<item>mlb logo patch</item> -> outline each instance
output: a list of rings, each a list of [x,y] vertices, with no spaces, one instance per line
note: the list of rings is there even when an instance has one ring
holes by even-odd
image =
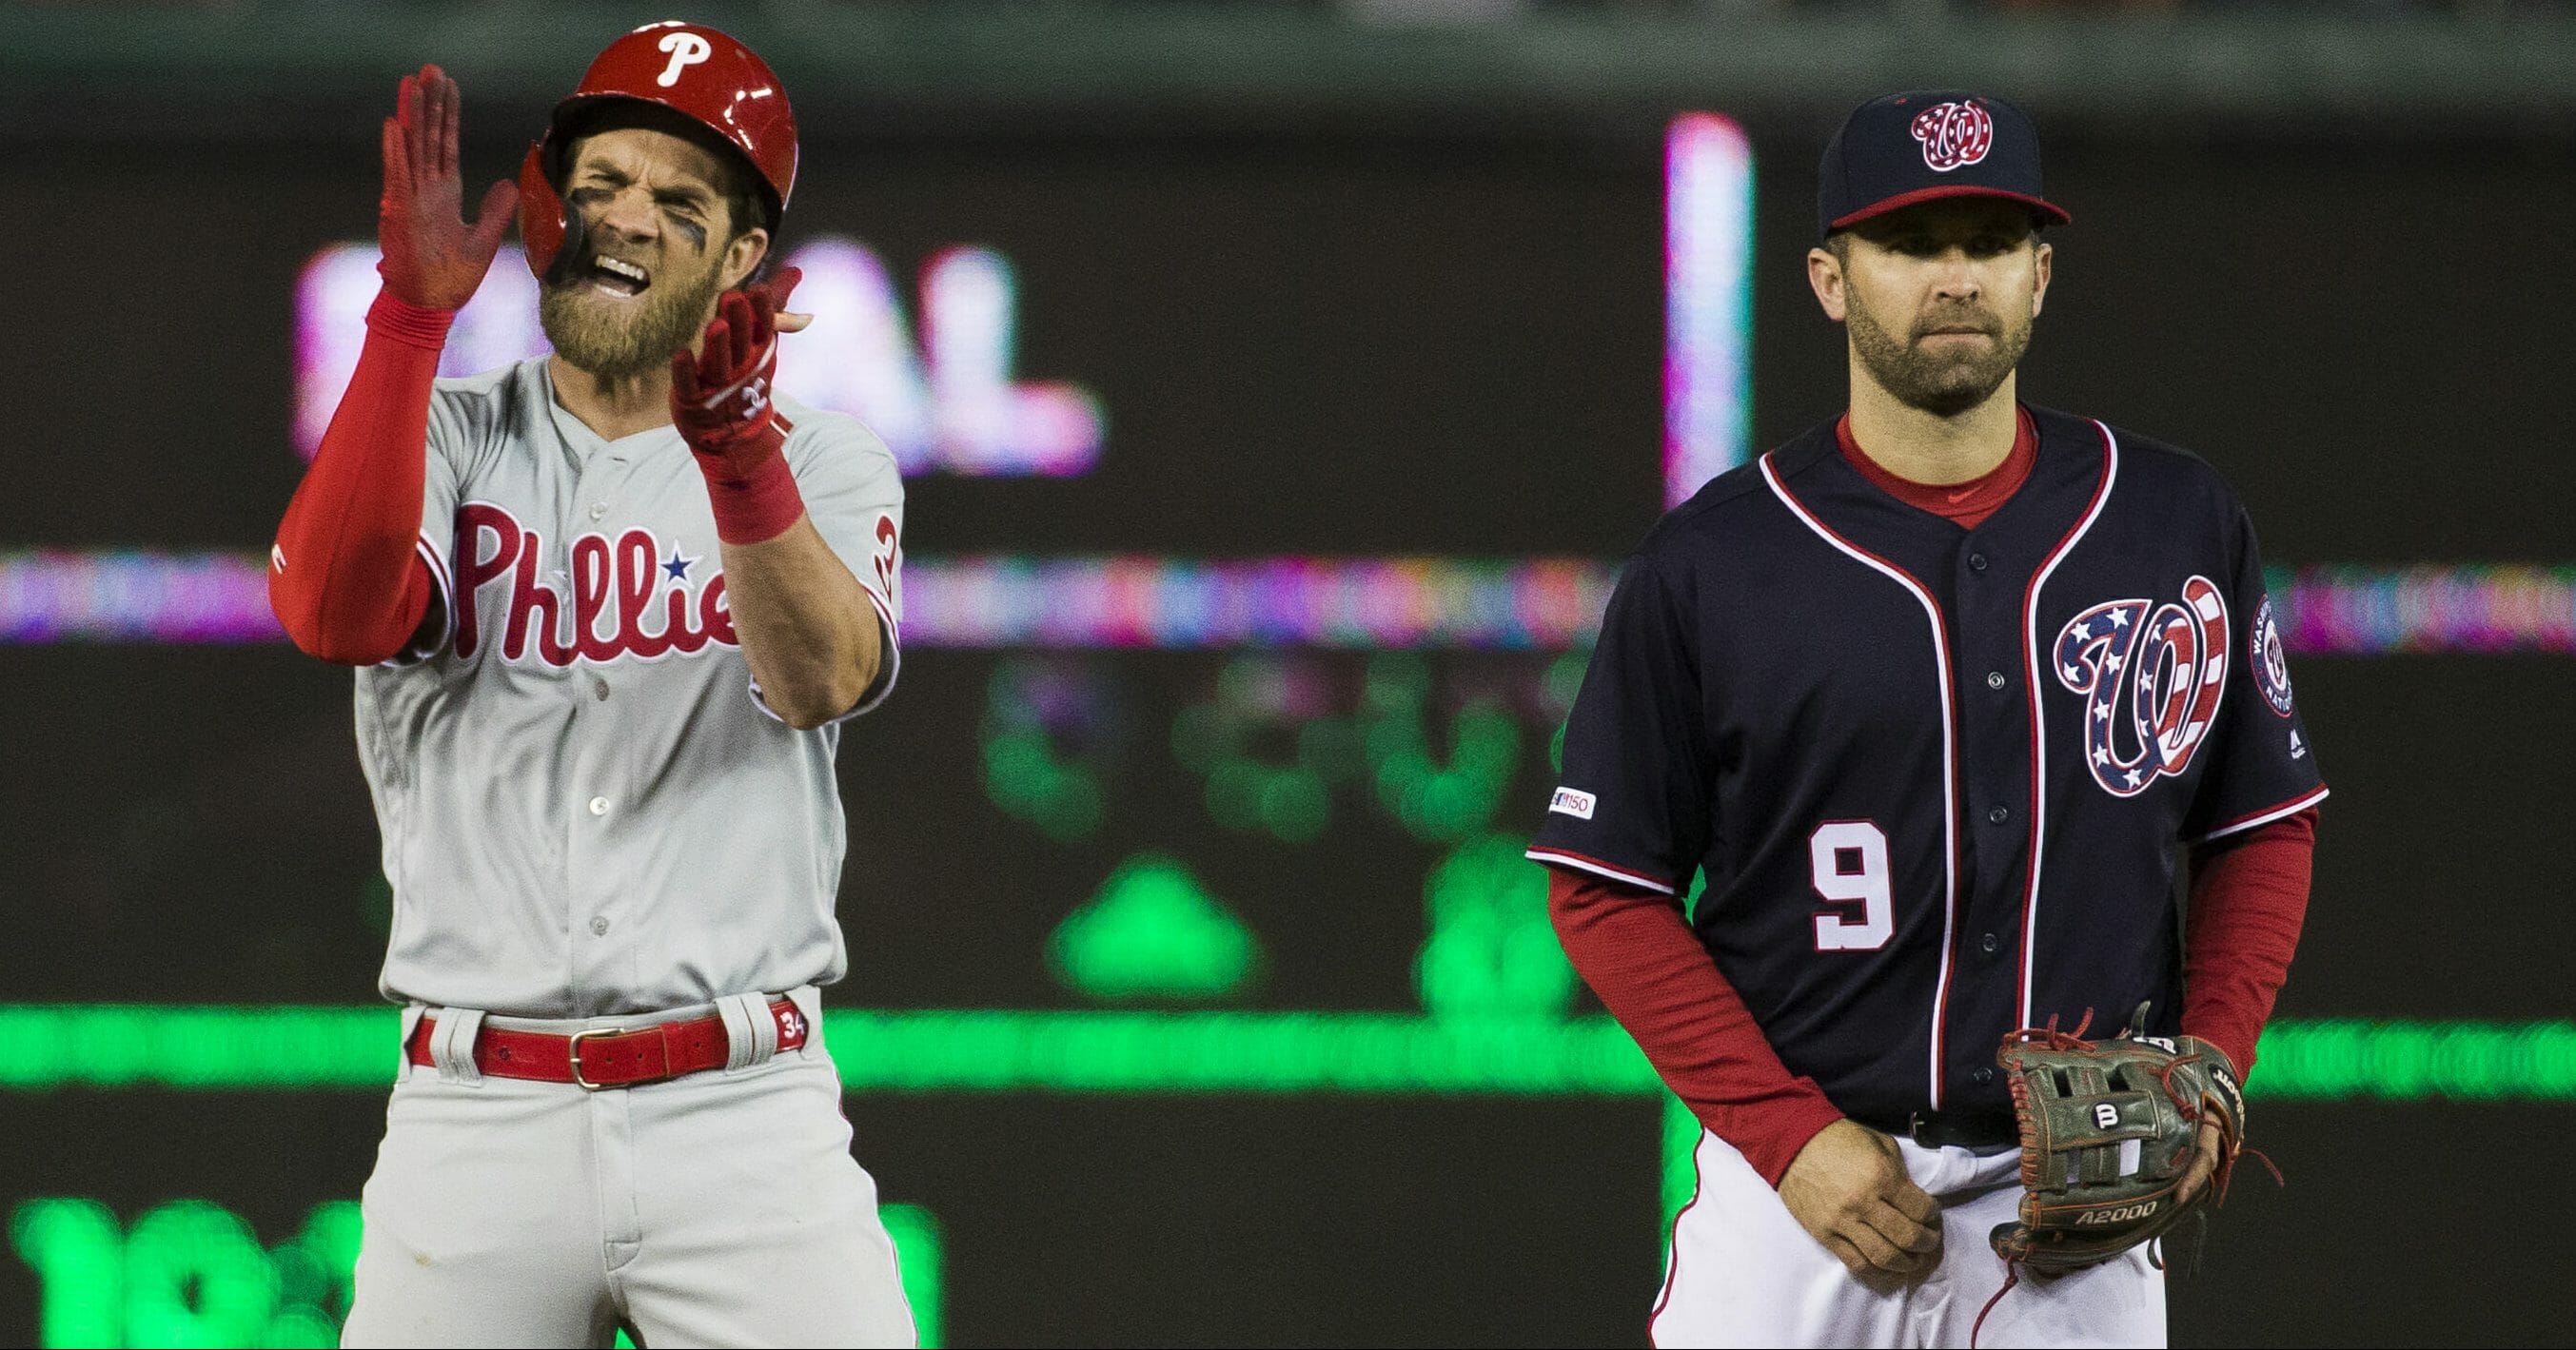
[[[1596,802],[1595,797],[1591,794],[1560,786],[1554,793],[1549,808],[1550,812],[1567,814],[1580,819],[1589,820],[1593,818]]]

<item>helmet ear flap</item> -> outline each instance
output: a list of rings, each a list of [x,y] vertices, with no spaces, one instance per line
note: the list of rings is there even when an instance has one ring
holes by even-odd
[[[581,252],[581,225],[576,213],[570,211],[554,187],[545,164],[545,141],[533,142],[520,170],[519,226],[526,262],[531,272],[541,281],[549,280],[550,273],[567,255],[576,256]]]

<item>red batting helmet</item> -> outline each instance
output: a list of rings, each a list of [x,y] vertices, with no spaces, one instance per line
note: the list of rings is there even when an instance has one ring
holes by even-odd
[[[520,227],[528,265],[542,278],[565,243],[569,221],[556,187],[581,114],[608,100],[623,100],[663,106],[707,127],[752,166],[768,196],[773,219],[784,209],[793,185],[797,160],[797,134],[792,110],[777,77],[751,49],[712,27],[667,20],[639,28],[615,40],[592,61],[575,93],[555,106],[548,135],[533,145],[521,169]]]

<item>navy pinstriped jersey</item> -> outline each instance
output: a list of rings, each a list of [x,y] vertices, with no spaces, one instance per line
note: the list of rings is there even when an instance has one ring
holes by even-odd
[[[2007,1110],[1992,1056],[2009,1029],[2093,1012],[2097,1033],[2153,999],[2152,1031],[2172,1033],[2181,1003],[2174,846],[2246,830],[2317,803],[2326,793],[2296,709],[2250,520],[2232,491],[2197,457],[2078,417],[2032,408],[2039,444],[2028,481],[1973,531],[1890,497],[1843,459],[1830,422],[1714,481],[1659,522],[1623,570],[1564,737],[1562,777],[1528,856],[1674,894],[1706,872],[1693,926],[1792,1073],[1812,1077],[1847,1115],[1900,1121],[1916,1110]]]

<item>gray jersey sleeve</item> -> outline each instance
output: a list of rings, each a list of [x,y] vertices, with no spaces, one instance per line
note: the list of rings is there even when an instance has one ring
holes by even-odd
[[[455,607],[454,560],[449,556],[454,537],[454,519],[471,463],[493,434],[495,393],[490,380],[440,381],[433,389],[428,415],[424,496],[416,550],[433,574],[434,590],[431,607],[409,645],[387,664],[406,665],[424,660],[444,647],[453,633]]]
[[[899,673],[900,647],[903,487],[893,455],[881,439],[853,417],[782,403],[782,410],[795,425],[784,448],[808,514],[824,541],[862,586],[879,620],[883,654],[875,680],[856,704],[834,721],[846,720],[873,710],[891,693]],[[752,692],[755,703],[768,713],[755,681]]]

